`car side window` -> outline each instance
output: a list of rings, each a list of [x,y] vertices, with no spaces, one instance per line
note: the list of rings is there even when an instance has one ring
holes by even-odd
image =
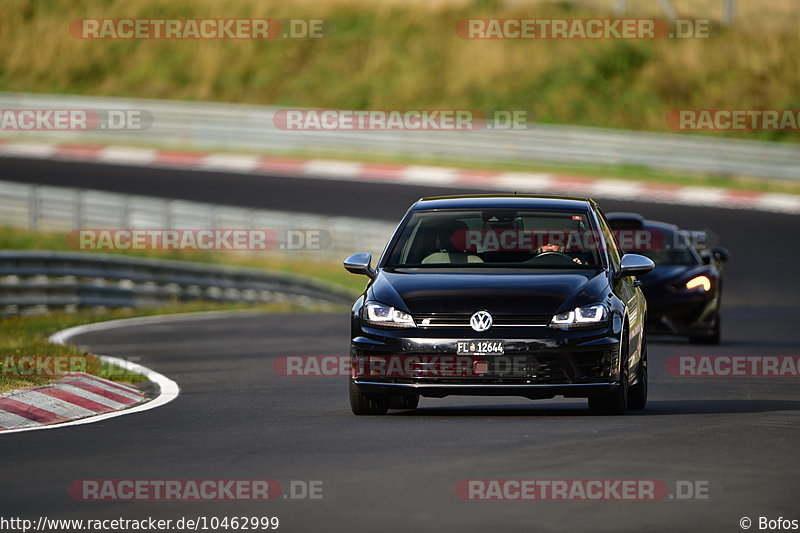
[[[616,272],[620,267],[620,259],[621,255],[615,237],[608,224],[602,211],[599,208],[597,211],[600,228],[606,241],[612,268]]]

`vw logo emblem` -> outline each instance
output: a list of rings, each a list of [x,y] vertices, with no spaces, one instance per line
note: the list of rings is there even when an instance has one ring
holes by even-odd
[[[470,319],[470,324],[473,330],[480,332],[488,330],[492,326],[493,320],[491,315],[486,311],[478,311],[473,314]]]

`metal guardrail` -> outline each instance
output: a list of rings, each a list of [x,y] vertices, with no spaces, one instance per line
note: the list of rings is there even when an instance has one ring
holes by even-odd
[[[149,307],[178,302],[197,301],[264,303],[289,301],[302,304],[349,305],[354,298],[347,292],[309,278],[255,269],[229,267],[187,262],[124,257],[100,254],[33,251],[0,251],[0,315],[40,312],[53,308],[75,309],[85,307]]]
[[[657,133],[532,123],[524,130],[418,131],[289,131],[278,129],[272,121],[279,107],[195,102],[32,94],[0,93],[0,109],[45,109],[145,110],[152,114],[153,123],[148,129],[121,131],[98,130],[62,132],[46,131],[0,132],[3,136],[8,136],[76,142],[127,143],[189,149],[270,152],[306,152],[355,156],[364,152],[374,155],[436,157],[472,162],[544,161],[559,163],[613,164],[635,165],[652,168],[788,179],[800,179],[800,147],[793,144],[716,138],[700,135]]]
[[[138,307],[193,300],[252,303],[290,301],[302,304],[350,304],[353,298],[347,291],[305,277],[256,269],[226,267],[209,264],[130,257],[89,252],[57,252],[0,250],[0,315],[43,312],[51,308],[108,307]],[[66,233],[74,229],[266,229],[280,234],[289,231],[323,230],[328,236],[325,247],[318,249],[275,249],[264,251],[232,251],[228,254],[263,254],[284,260],[339,262],[352,253],[364,251],[380,254],[395,226],[371,220],[241,208],[77,189],[22,184],[0,181],[0,226],[20,227],[35,231]]]
[[[265,229],[280,235],[309,231],[322,232],[325,237],[318,248],[277,247],[266,251],[238,251],[230,253],[243,254],[265,254],[282,260],[339,262],[351,254],[366,251],[378,256],[394,231],[395,225],[374,220],[244,208],[79,189],[24,184],[0,181],[0,225],[25,228],[31,231],[63,232],[66,238],[68,231],[76,229]]]

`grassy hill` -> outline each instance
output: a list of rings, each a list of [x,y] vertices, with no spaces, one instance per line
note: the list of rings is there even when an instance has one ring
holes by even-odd
[[[363,109],[425,108],[521,109],[543,122],[667,131],[666,112],[678,108],[800,108],[800,36],[797,4],[789,0],[741,1],[736,24],[726,29],[715,22],[713,38],[681,40],[463,40],[453,30],[458,19],[475,17],[548,18],[613,16],[613,1],[561,2],[509,2],[488,0],[439,2],[358,1],[206,0],[75,0],[49,3],[38,0],[0,0],[4,12],[0,25],[0,90],[148,97]],[[68,24],[76,18],[164,18],[245,17],[329,19],[335,27],[329,36],[318,40],[82,40],[71,37]],[[681,17],[721,16],[720,0],[672,0]],[[738,132],[737,137],[799,141],[798,132]],[[662,16],[655,2],[628,1],[633,16]]]

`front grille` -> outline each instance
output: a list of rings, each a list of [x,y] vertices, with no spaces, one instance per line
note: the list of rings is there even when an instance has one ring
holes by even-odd
[[[490,385],[515,384],[519,385],[532,384],[563,384],[571,382],[562,368],[554,364],[533,364],[496,367],[489,362],[489,367],[486,373],[481,375],[476,374],[465,376],[457,376],[453,377],[445,376],[414,376],[419,383],[450,384],[483,384]]]
[[[448,314],[433,313],[429,314],[416,314],[412,316],[418,328],[423,328],[447,327],[458,328],[469,328],[471,314]],[[493,322],[492,327],[543,327],[548,325],[552,317],[548,315],[493,315]]]
[[[439,363],[435,362],[410,364],[409,377],[423,379],[427,378],[434,381],[441,380],[453,380],[458,381],[465,378],[470,381],[487,380],[491,381],[504,380],[523,380],[521,382],[562,380],[566,379],[563,369],[558,365],[552,362],[540,363],[531,358],[522,358],[488,357],[481,362],[486,365],[483,370],[479,371],[474,364]]]

